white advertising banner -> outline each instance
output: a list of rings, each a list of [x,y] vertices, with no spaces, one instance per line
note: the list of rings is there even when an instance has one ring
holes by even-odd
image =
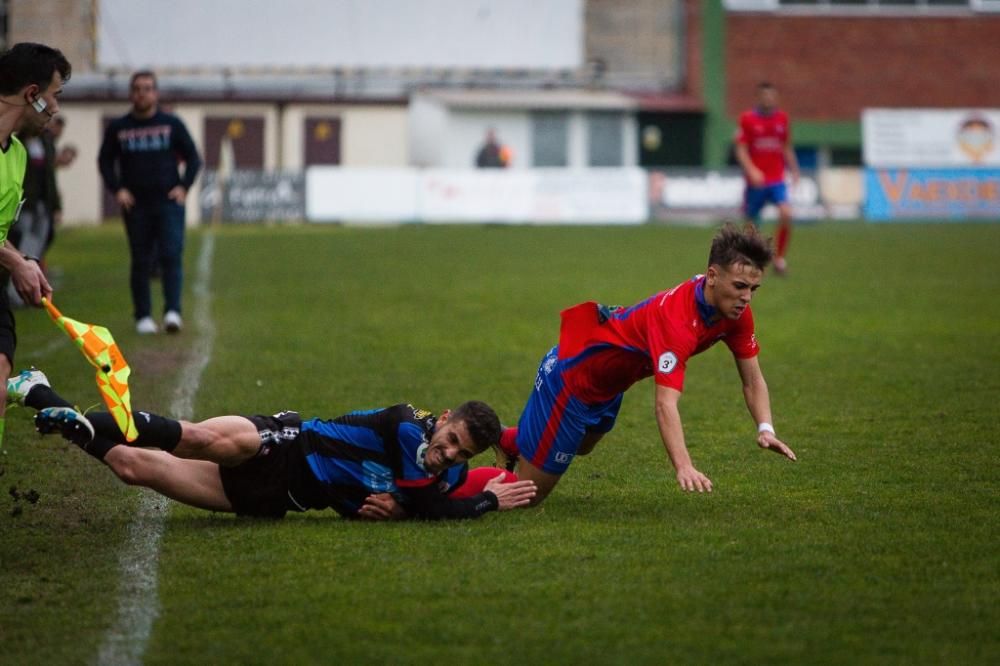
[[[975,109],[953,110],[923,109],[865,109],[862,116],[863,151],[865,165],[876,168],[955,167],[1000,166],[1000,109]]]
[[[306,210],[309,221],[470,223],[611,224],[638,224],[647,221],[647,175],[641,168],[469,170],[433,169],[351,169],[335,167],[314,167],[307,170],[306,187]]]
[[[306,172],[306,216],[309,221],[316,222],[346,221],[383,223],[412,221],[417,219],[417,206],[419,182],[418,171],[402,168],[367,168],[309,167]]]
[[[583,170],[553,169],[512,170],[508,171],[426,170],[421,181],[420,219],[430,222],[475,222],[606,224],[638,224],[647,220],[645,171],[637,168],[609,168]]]

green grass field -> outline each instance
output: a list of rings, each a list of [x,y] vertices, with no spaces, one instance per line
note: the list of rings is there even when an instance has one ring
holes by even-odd
[[[590,663],[987,664],[1000,662],[1000,551],[997,538],[1000,401],[1000,224],[877,225],[828,223],[798,228],[791,246],[789,279],[767,278],[753,303],[778,432],[799,454],[795,464],[757,448],[731,357],[721,346],[691,360],[681,410],[692,457],[717,487],[710,496],[680,492],[656,430],[650,380],[629,392],[616,427],[591,456],[579,459],[542,508],[487,516],[477,522],[372,524],[343,521],[331,513],[298,514],[278,523],[243,520],[171,505],[159,554],[158,616],[144,654],[145,663]],[[711,230],[688,228],[409,227],[377,229],[329,227],[226,228],[217,231],[210,289],[216,343],[194,403],[197,417],[288,409],[322,417],[405,401],[437,411],[473,397],[489,401],[508,423],[518,417],[542,353],[556,341],[559,309],[584,299],[630,304],[703,270]],[[8,412],[0,503],[0,664],[92,663],[117,612],[120,551],[141,496],[70,444],[34,435],[27,409]],[[119,227],[64,231],[50,258],[61,271],[55,301],[67,315],[111,327],[133,367],[133,404],[156,411],[167,411],[197,331],[193,325],[180,337],[139,338],[132,332],[125,243]],[[40,311],[18,311],[18,366],[39,365],[61,391],[86,407],[98,401],[91,369]],[[202,234],[189,235],[188,285],[193,286]],[[6,492],[36,490],[37,504]]]

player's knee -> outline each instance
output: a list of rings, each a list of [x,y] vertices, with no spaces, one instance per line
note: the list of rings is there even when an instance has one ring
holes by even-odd
[[[144,484],[144,470],[136,450],[128,448],[124,446],[115,447],[117,455],[111,456],[106,456],[105,461],[119,479],[126,484],[135,486]],[[118,452],[117,449],[123,449]]]

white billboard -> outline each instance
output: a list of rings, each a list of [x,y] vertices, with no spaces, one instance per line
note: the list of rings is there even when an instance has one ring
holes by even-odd
[[[633,224],[645,222],[648,215],[646,173],[640,168],[576,169],[493,169],[471,170],[432,169],[352,169],[333,167],[312,167],[307,170],[306,185],[307,218],[311,221],[383,222],[516,223]]]
[[[929,109],[866,109],[862,115],[863,147],[864,161],[867,166],[876,168],[955,167],[1000,166],[1000,109],[971,109],[951,110]]]
[[[321,68],[499,68],[562,69],[579,67],[583,61],[583,0],[339,0],[101,0],[98,16],[97,60],[99,68],[197,68],[201,69],[306,67]]]

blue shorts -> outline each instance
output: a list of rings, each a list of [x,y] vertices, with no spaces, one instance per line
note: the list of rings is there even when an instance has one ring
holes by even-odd
[[[760,212],[767,203],[778,205],[788,202],[787,186],[784,182],[756,187],[746,186],[744,197],[744,213],[747,219],[759,224]]]
[[[532,392],[523,411],[518,424],[517,443],[521,457],[543,471],[553,474],[563,474],[574,458],[585,435],[589,433],[606,433],[612,430],[624,396],[620,394],[608,401],[596,404],[584,403],[573,396],[564,382],[564,374],[567,369],[567,361],[558,359],[558,347],[554,347],[542,359]]]

